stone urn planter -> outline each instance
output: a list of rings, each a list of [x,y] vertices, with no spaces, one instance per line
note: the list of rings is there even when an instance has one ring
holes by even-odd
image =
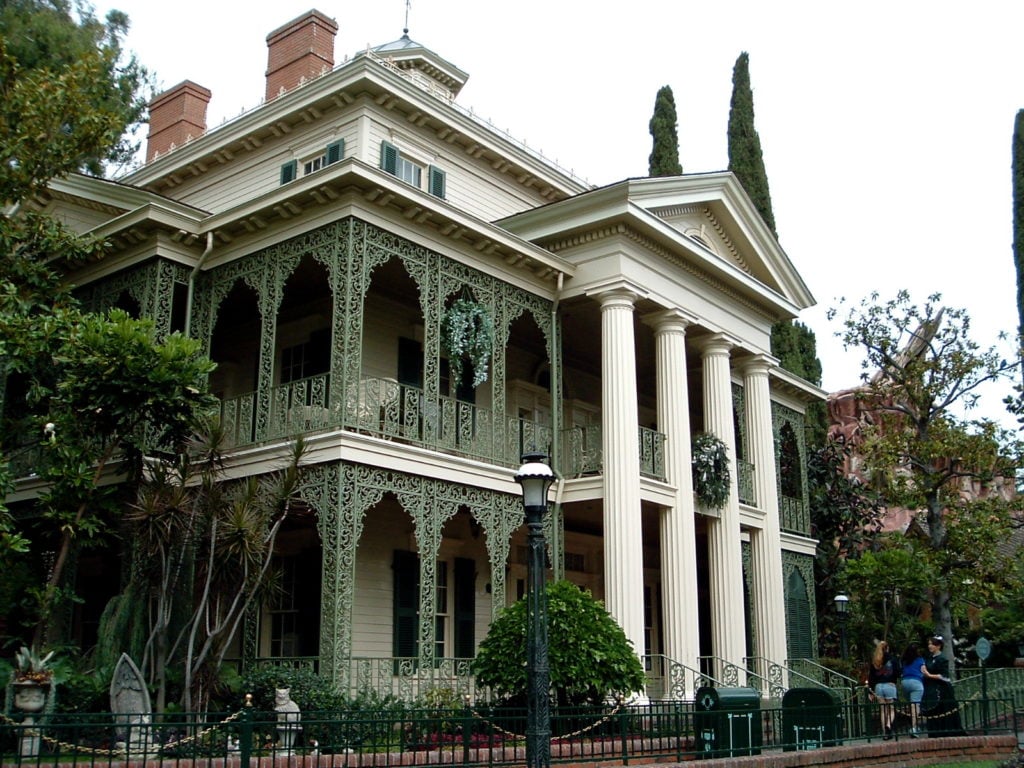
[[[19,754],[22,758],[29,757],[35,757],[39,755],[41,741],[39,731],[35,728],[36,716],[45,709],[51,685],[47,682],[39,682],[35,680],[16,680],[12,684],[14,694],[13,699],[15,708],[24,713],[19,742]]]

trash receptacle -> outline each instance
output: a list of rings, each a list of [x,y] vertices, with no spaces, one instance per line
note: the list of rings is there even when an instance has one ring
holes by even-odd
[[[747,687],[703,687],[696,691],[694,705],[695,747],[701,758],[760,754],[762,742],[762,733],[760,717],[760,695],[757,690]]]
[[[784,693],[781,703],[782,711],[782,738],[784,751],[805,750],[816,749],[825,746],[834,746],[842,743],[843,727],[843,716],[842,697],[839,692],[826,688],[791,688]]]

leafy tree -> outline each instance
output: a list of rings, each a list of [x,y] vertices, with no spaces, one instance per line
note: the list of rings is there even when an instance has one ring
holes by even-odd
[[[649,177],[679,176],[683,172],[679,159],[677,125],[677,116],[673,93],[670,86],[665,85],[657,92],[653,115],[648,126],[653,140],[652,150],[649,158]]]
[[[120,11],[110,11],[104,23],[95,18],[89,5],[77,0],[8,0],[0,6],[0,101],[4,106],[0,120],[0,145],[4,160],[0,165],[0,189],[6,202],[20,201],[45,186],[49,179],[77,169],[99,175],[105,162],[124,163],[138,150],[131,136],[141,121],[152,89],[151,77],[135,58],[124,53],[120,44],[128,29],[128,17]]]
[[[104,482],[108,475],[126,473],[129,479],[137,479],[142,469],[141,456],[159,448],[176,445],[187,436],[198,413],[214,404],[205,384],[214,364],[200,355],[200,343],[176,333],[159,342],[152,321],[133,319],[119,309],[97,316],[66,309],[51,317],[55,337],[42,339],[43,365],[22,367],[29,385],[27,403],[29,413],[53,426],[52,438],[45,443],[33,469],[48,486],[37,502],[46,528],[59,532],[56,556],[39,599],[39,619],[33,641],[38,645],[49,639],[50,618],[61,593],[65,567],[74,546],[87,546],[105,537],[119,510],[121,491],[118,485]],[[39,330],[32,316],[16,324],[30,341]]]
[[[104,244],[78,236],[34,210],[30,199],[54,178],[76,171],[99,173],[107,162],[122,162],[135,150],[126,132],[139,123],[148,97],[148,75],[133,57],[124,56],[120,44],[127,30],[127,16],[115,10],[101,23],[85,3],[66,0],[11,0],[0,4],[0,198],[5,205],[0,216],[0,377],[6,406],[0,426],[0,448],[5,458],[33,459],[32,469],[48,486],[38,500],[40,536],[56,537],[56,561],[35,595],[38,611],[34,642],[50,640],[50,620],[61,598],[65,565],[74,547],[87,546],[111,534],[118,509],[117,486],[106,481],[119,474],[138,477],[143,451],[174,445],[188,430],[192,419],[211,404],[205,380],[213,365],[199,354],[198,343],[177,335],[158,340],[152,323],[115,312],[98,316],[81,311],[54,269],[101,253]],[[7,509],[0,508],[0,562],[29,546],[29,532],[15,529]],[[0,488],[10,483],[5,459]]]
[[[733,73],[733,87],[728,125],[728,169],[736,175],[768,227],[774,234],[776,230],[769,189],[760,140],[754,124],[754,105],[749,73],[749,55],[742,51],[735,63]]]
[[[1004,360],[993,346],[983,351],[970,337],[970,316],[962,309],[939,307],[940,295],[933,295],[919,308],[904,290],[891,300],[880,303],[877,293],[850,310],[839,334],[846,348],[857,347],[865,353],[862,397],[871,411],[871,423],[864,426],[864,439],[859,449],[866,475],[881,489],[886,505],[911,510],[924,536],[918,555],[934,579],[929,595],[937,633],[953,638],[953,599],[962,595],[969,582],[971,599],[977,601],[991,583],[991,576],[1003,568],[996,543],[1009,532],[1012,495],[1001,490],[1011,484],[1022,453],[1019,439],[989,420],[967,417],[978,402],[980,386],[1012,374],[1017,362]],[[870,380],[866,371],[877,372]]]
[[[837,577],[844,563],[875,547],[882,529],[883,510],[877,493],[862,484],[847,470],[852,448],[837,441],[828,441],[819,448],[809,453],[808,466],[809,502],[814,536],[818,541],[815,560],[815,583],[816,603],[822,610],[822,619],[819,623],[819,645],[822,649],[837,642],[837,618],[828,611],[841,587]]]
[[[1024,334],[1024,109],[1020,109],[1016,114],[1012,144],[1013,227],[1013,248],[1017,279],[1017,303],[1019,320],[1018,334]]]
[[[643,689],[645,683],[644,672],[634,649],[621,628],[599,602],[570,582],[563,580],[547,584],[549,636],[550,683],[559,705],[599,703],[610,694],[626,695]],[[526,672],[526,598],[506,608],[493,624],[478,650],[472,668],[479,684],[492,687],[501,697],[525,700],[527,687]]]
[[[863,551],[858,557],[845,560],[841,565],[838,578],[851,596],[849,607],[849,634],[854,655],[861,659],[869,658],[876,640],[886,639],[897,654],[911,642],[918,642],[931,630],[920,619],[922,605],[927,602],[930,588],[935,580],[930,561],[920,557],[914,538],[898,534],[890,534],[882,541],[879,549]]]

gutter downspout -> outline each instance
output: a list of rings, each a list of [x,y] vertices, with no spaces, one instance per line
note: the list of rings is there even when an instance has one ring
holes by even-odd
[[[191,333],[191,324],[193,305],[195,282],[200,271],[213,249],[214,241],[214,233],[211,231],[207,233],[207,240],[205,249],[199,258],[189,277],[187,286],[186,313],[184,332],[184,336],[190,337]]]

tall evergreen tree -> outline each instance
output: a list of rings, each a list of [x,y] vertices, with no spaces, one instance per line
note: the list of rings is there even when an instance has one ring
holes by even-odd
[[[755,128],[753,98],[749,74],[749,55],[743,51],[735,62],[733,74],[733,85],[728,126],[728,170],[735,173],[765,222],[775,235],[776,229],[772,209],[768,181],[763,161],[762,150],[758,134]]]
[[[1024,335],[1024,109],[1020,109],[1016,114],[1012,146],[1013,223],[1013,247],[1017,278],[1017,301],[1019,320],[1018,332]]]
[[[677,115],[671,86],[665,85],[657,93],[653,114],[649,124],[649,128],[653,141],[652,149],[649,159],[649,177],[655,177],[682,175],[682,167],[679,160],[677,128]]]
[[[734,64],[733,83],[728,130],[729,171],[734,172],[772,233],[777,234],[760,140],[755,127],[753,97],[749,74],[749,55],[743,51]],[[816,354],[816,337],[811,329],[799,323],[780,321],[773,326],[771,334],[772,355],[778,357],[783,368],[815,384],[820,384],[822,369]],[[809,445],[816,447],[824,444],[826,428],[824,404],[814,404],[808,409],[807,426]]]

